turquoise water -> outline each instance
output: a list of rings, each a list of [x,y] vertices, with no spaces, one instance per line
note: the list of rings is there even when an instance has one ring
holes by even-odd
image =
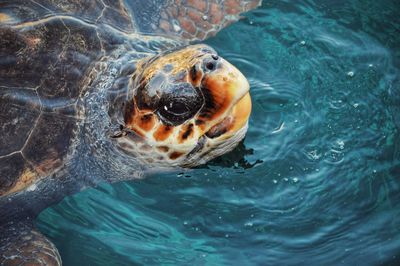
[[[146,179],[101,186],[67,198],[59,204],[44,211],[36,224],[58,247],[65,265],[188,265],[361,265],[400,265],[400,5],[396,0],[372,1],[332,1],[296,1],[268,0],[260,8],[247,14],[244,19],[222,31],[214,38],[207,41],[224,57],[236,65],[249,78],[254,106],[248,134],[243,144],[231,153],[204,166],[185,172],[154,174]]]

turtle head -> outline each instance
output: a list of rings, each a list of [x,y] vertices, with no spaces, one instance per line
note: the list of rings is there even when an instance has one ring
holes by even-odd
[[[131,86],[133,93],[130,107],[125,110],[125,123],[127,128],[135,133],[141,139],[143,146],[137,145],[141,155],[145,161],[164,166],[180,166],[189,167],[201,164],[232,150],[244,137],[247,130],[248,119],[251,111],[251,101],[249,93],[249,84],[247,80],[239,70],[222,58],[211,48],[205,45],[196,45],[186,47],[180,50],[171,51],[140,62],[132,79]]]

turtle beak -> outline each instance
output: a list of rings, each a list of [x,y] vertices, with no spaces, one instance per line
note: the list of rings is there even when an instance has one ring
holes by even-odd
[[[225,60],[221,58],[220,66],[215,72],[210,74],[205,81],[205,85],[211,92],[214,103],[214,105],[218,110],[215,114],[214,120],[206,134],[210,138],[219,138],[224,139],[229,138],[244,127],[247,126],[251,111],[251,99],[249,91],[249,83],[242,73],[235,67]]]

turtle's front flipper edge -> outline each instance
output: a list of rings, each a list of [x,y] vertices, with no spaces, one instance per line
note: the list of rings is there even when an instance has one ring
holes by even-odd
[[[242,13],[252,10],[261,5],[262,0],[228,0],[224,1],[218,0],[188,0],[184,1],[178,0],[130,0],[125,2],[130,11],[137,29],[141,33],[148,33],[179,37],[189,41],[201,41],[215,35],[222,29],[240,19]]]
[[[60,256],[54,244],[36,229],[31,220],[27,220],[20,222],[11,222],[4,225],[0,225],[0,265],[41,265],[58,266],[62,265]]]

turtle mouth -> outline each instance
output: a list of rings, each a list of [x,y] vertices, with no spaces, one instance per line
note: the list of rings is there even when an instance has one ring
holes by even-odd
[[[205,133],[206,136],[211,139],[216,138],[226,133],[233,123],[234,122],[234,118],[230,115],[229,115],[223,119],[223,120],[212,127]]]
[[[242,128],[247,125],[250,116],[251,110],[251,100],[249,92],[248,92],[236,102],[225,117],[219,122],[210,128],[204,135],[211,139],[215,139],[220,137],[229,138]]]
[[[232,107],[224,118],[213,126],[200,137],[196,145],[187,156],[185,161],[182,165],[189,167],[204,163],[213,158],[214,158],[234,149],[239,141],[243,139],[247,130],[249,117],[251,112],[251,99],[248,90]]]

